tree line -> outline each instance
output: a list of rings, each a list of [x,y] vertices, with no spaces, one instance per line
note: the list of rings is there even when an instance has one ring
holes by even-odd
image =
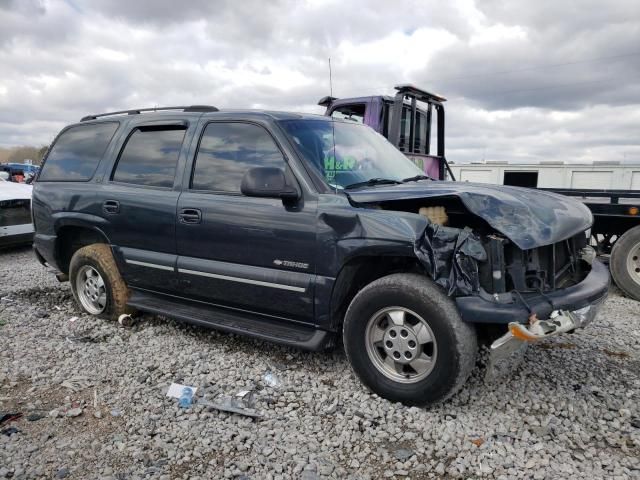
[[[47,144],[39,147],[33,146],[0,147],[0,163],[24,163],[25,160],[32,160],[34,165],[39,165],[48,148]]]

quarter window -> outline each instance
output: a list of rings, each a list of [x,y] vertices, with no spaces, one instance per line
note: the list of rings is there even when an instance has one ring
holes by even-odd
[[[130,136],[120,156],[112,176],[112,181],[148,186],[169,188],[173,186],[176,173],[176,168],[186,129],[182,126],[170,127],[165,126],[161,127],[137,127]]]
[[[205,129],[197,153],[191,184],[191,189],[231,193],[240,193],[240,187],[243,177],[247,170],[257,167],[272,167],[284,169],[285,165],[284,157],[272,138],[265,129],[256,125],[241,123],[209,123]]]
[[[40,181],[87,181],[92,178],[103,155],[114,134],[118,127],[118,123],[113,122],[99,123],[74,126],[64,131],[58,138],[48,154],[44,165],[38,179]]]

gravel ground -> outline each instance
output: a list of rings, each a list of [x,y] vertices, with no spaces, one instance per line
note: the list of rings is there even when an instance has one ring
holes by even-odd
[[[167,319],[145,315],[130,329],[82,315],[73,302],[68,284],[60,284],[36,262],[29,249],[0,252],[0,411],[23,413],[22,418],[2,424],[0,429],[17,428],[17,434],[0,434],[0,478],[110,478],[114,479],[169,478],[301,478],[528,478],[640,478],[640,304],[614,291],[596,322],[578,334],[561,336],[529,349],[521,366],[507,381],[484,384],[482,361],[461,393],[445,404],[429,410],[394,405],[366,391],[352,374],[342,352],[308,353],[178,323]],[[185,410],[178,407],[176,400],[164,396],[170,383],[175,381],[199,387],[198,396],[232,395],[247,387],[255,392],[255,408],[265,414],[261,420],[200,406]],[[263,377],[269,372],[280,382],[275,387]]]

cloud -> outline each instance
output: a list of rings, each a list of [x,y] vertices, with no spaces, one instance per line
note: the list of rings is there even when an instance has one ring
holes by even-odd
[[[48,143],[62,127],[90,113],[156,105],[211,104],[225,108],[247,107],[322,112],[316,100],[329,93],[327,58],[332,57],[334,96],[392,94],[394,84],[411,82],[447,96],[447,156],[456,162],[486,159],[527,160],[640,160],[637,114],[640,98],[640,11],[635,0],[565,2],[551,1],[457,0],[443,3],[433,0],[390,3],[382,0],[343,2],[338,0],[274,1],[193,0],[179,3],[167,0],[116,2],[105,0],[81,1],[73,0],[0,0],[0,145]]]

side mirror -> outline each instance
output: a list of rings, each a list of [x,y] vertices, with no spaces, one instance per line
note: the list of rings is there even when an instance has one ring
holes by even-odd
[[[241,193],[247,196],[256,197],[263,197],[289,199],[298,199],[300,194],[297,188],[289,183],[283,170],[278,168],[268,167],[257,167],[248,170],[243,177],[241,184]]]

